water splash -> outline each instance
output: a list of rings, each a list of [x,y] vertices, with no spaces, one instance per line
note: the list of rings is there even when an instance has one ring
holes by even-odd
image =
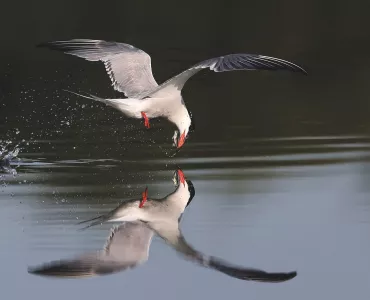
[[[11,141],[4,141],[0,140],[0,173],[4,173],[13,174],[14,177],[17,173],[16,169],[19,165],[15,166],[15,168],[12,168],[11,163],[18,161],[19,161],[18,155],[21,149],[21,144],[25,141],[22,141],[18,143],[13,146],[13,142]]]

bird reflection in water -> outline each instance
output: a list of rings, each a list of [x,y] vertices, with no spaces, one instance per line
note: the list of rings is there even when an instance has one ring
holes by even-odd
[[[195,189],[192,182],[186,178],[181,169],[176,169],[173,179],[176,186],[176,190],[162,199],[147,198],[147,190],[143,194],[141,199],[134,199],[126,201],[107,214],[79,223],[91,223],[82,229],[108,222],[123,222],[120,226],[113,228],[103,249],[94,253],[86,253],[71,259],[55,261],[28,269],[29,273],[43,276],[66,277],[76,278],[110,274],[133,268],[147,261],[152,238],[156,234],[185,258],[198,264],[221,272],[232,277],[244,280],[267,282],[282,282],[292,279],[297,275],[296,271],[284,273],[269,273],[262,270],[242,267],[233,265],[217,257],[205,255],[192,247],[184,238],[179,227],[183,213],[191,202],[195,195]]]

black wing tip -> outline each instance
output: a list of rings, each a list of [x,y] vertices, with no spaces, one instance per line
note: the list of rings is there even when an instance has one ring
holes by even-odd
[[[73,266],[70,265],[68,261],[58,260],[59,261],[54,261],[40,265],[31,267],[28,267],[28,273],[33,275],[45,277],[64,278],[72,278],[91,277],[96,275],[89,264]]]
[[[31,274],[36,274],[40,273],[40,267],[28,267],[27,272]]]
[[[256,281],[272,283],[278,283],[288,281],[296,277],[297,276],[297,272],[295,271],[291,271],[293,272],[283,273],[273,273],[261,272],[261,274],[257,274],[256,276],[251,278],[251,280]]]
[[[49,41],[47,42],[42,42],[38,44],[36,44],[36,47],[39,48],[47,48],[56,47],[54,46],[58,43],[57,42]]]
[[[292,271],[292,272],[276,274],[272,274],[275,276],[276,276],[276,282],[282,282],[290,280],[296,277],[297,275],[297,271]]]
[[[54,41],[42,42],[36,45],[37,48],[47,48],[53,50],[67,51],[74,50],[77,46],[77,44],[82,44],[80,43],[73,42],[73,40],[69,40],[71,41]]]
[[[298,72],[304,74],[306,77],[308,74],[308,72],[303,68],[299,66],[298,65],[298,69],[294,72]]]
[[[295,64],[288,62],[293,65],[291,65],[282,67],[281,66],[277,66],[271,69],[274,70],[278,71],[280,70],[284,70],[297,73],[300,73],[306,76],[308,75],[308,72],[302,67],[296,64]]]
[[[253,57],[254,61],[250,61],[255,68],[258,69],[276,70],[276,71],[280,70],[284,70],[288,71],[301,73],[307,76],[308,72],[301,66],[290,61],[275,57],[258,54],[252,54],[254,55],[250,55]],[[260,64],[255,64],[255,63],[259,63]]]
[[[27,270],[29,274],[41,276],[53,276],[57,277],[59,275],[57,275],[53,272],[51,272],[52,266],[46,266],[42,265],[44,266],[38,266],[28,267],[28,270]]]

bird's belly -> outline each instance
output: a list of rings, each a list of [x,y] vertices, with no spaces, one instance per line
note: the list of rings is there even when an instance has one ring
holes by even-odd
[[[122,113],[128,117],[135,118],[142,118],[140,110],[132,107],[130,107],[126,105],[117,105],[116,108],[122,112]]]
[[[146,107],[145,112],[149,118],[163,117],[167,117],[171,115],[176,109],[180,102],[175,99],[171,98],[153,98],[148,101],[148,105]]]

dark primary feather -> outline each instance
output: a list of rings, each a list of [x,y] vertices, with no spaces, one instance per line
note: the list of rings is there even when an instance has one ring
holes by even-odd
[[[63,260],[53,261],[49,263],[46,263],[40,266],[34,267],[28,267],[28,273],[36,275],[44,276],[63,277],[71,277],[69,278],[77,277],[81,278],[82,277],[90,277],[95,275],[94,268],[94,259],[86,260],[85,261],[79,260]]]
[[[32,267],[28,268],[28,273],[41,276],[69,278],[77,278],[90,277],[98,275],[104,275],[116,273],[122,271],[126,269],[135,267],[137,264],[137,262],[131,262],[124,265],[120,264],[113,260],[109,261],[101,261],[94,257],[87,257],[79,259],[60,260],[49,262],[36,267]]]
[[[268,282],[273,283],[283,282],[292,279],[297,275],[297,271],[290,272],[286,272],[270,273],[260,269],[250,268],[233,265],[226,261],[216,257],[212,256],[208,256],[194,249],[188,244],[189,249],[186,251],[189,253],[194,252],[189,256],[192,256],[195,261],[199,263],[203,266],[216,270],[227,275],[241,280],[252,281]],[[185,243],[186,243],[185,239],[183,238]]]
[[[148,252],[154,232],[142,222],[127,222],[118,227],[114,228],[107,240],[104,250],[82,255],[73,259],[66,259],[54,261],[35,267],[28,268],[28,272],[35,275],[45,276],[79,278],[110,274],[136,267],[139,264],[145,262],[148,258]]]
[[[210,268],[212,268],[232,277],[237,278],[243,280],[248,280],[264,282],[283,282],[292,279],[297,276],[297,271],[282,273],[269,273],[265,271],[257,269],[249,268],[244,268],[232,265],[220,259],[211,256],[208,263]]]
[[[194,66],[193,68],[206,68],[208,67],[212,70],[216,72],[220,72],[240,70],[286,70],[294,72],[300,72],[306,74],[308,73],[301,67],[291,62],[281,59],[267,56],[252,54],[232,54],[210,59],[202,62]]]
[[[211,70],[215,72],[220,72],[244,70],[258,70],[281,71],[299,72],[307,75],[307,72],[300,66],[291,62],[278,58],[255,54],[230,54],[227,55],[209,59],[196,64],[188,69],[166,81],[146,94],[141,94],[142,98],[164,96],[172,93],[181,91],[188,79],[203,69],[209,68]]]
[[[223,273],[234,278],[242,280],[250,281],[271,282],[269,283],[286,281],[294,278],[297,274],[297,272],[284,272],[270,273],[263,270],[247,267],[237,266],[219,258],[213,256],[209,256],[197,250],[188,243],[179,229],[179,223],[170,222],[152,222],[148,224],[157,234],[159,236],[178,252],[188,259],[204,267],[210,268]]]

